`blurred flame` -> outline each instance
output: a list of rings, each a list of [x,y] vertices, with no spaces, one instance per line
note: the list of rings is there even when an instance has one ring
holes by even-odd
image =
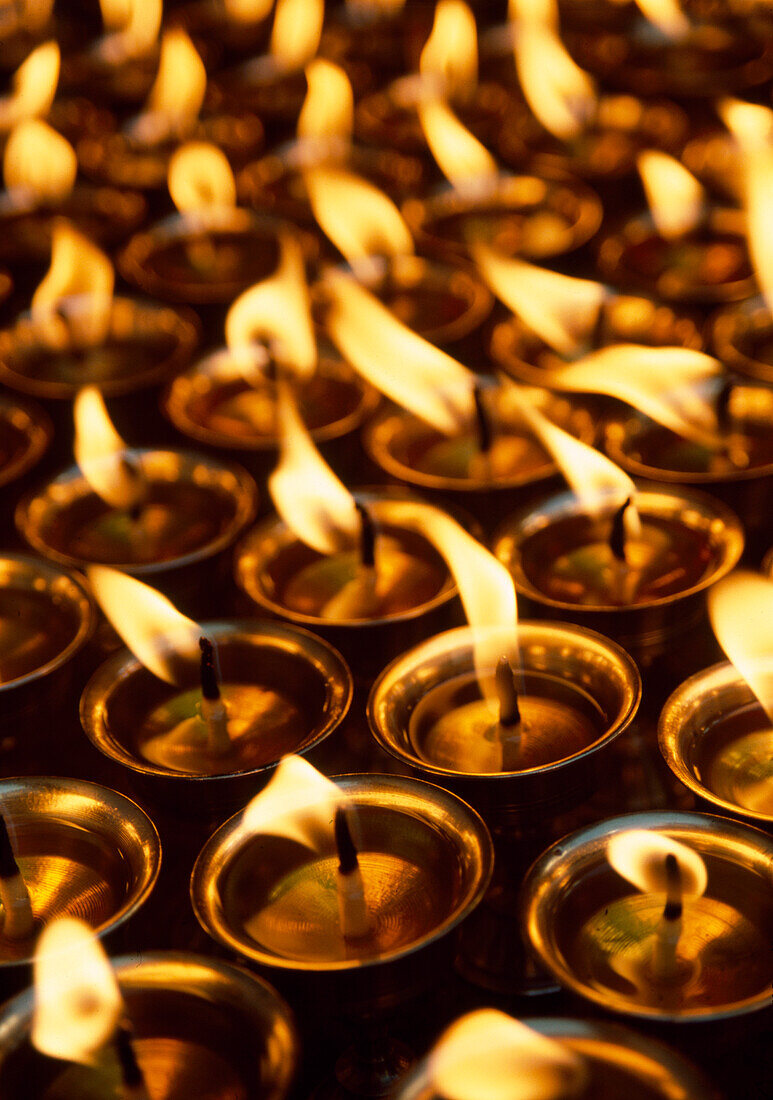
[[[254,835],[268,834],[291,839],[321,855],[334,851],[334,815],[338,807],[348,807],[350,802],[340,788],[301,757],[293,755],[283,757],[265,788],[253,798],[243,811],[239,830],[245,840]]]
[[[108,64],[118,64],[128,59],[140,57],[150,52],[157,41],[160,32],[163,10],[163,0],[100,0],[103,18],[108,34],[97,44],[96,53]]]
[[[300,139],[323,139],[349,142],[352,136],[354,104],[351,82],[342,68],[326,60],[318,58],[309,63],[305,69],[308,90],[298,118],[297,134]]]
[[[38,940],[34,961],[34,1009],[31,1026],[31,1043],[41,1052],[51,1057],[87,1064],[94,1062],[99,1053],[111,1040],[119,1024],[123,1009],[123,1002],[115,975],[102,946],[90,927],[81,920],[69,917],[58,917],[46,925]]]
[[[114,281],[114,269],[108,257],[66,220],[58,219],[53,228],[51,263],[47,274],[35,290],[31,304],[31,314],[34,324],[45,330],[48,341],[66,346],[73,339],[94,347],[104,340],[110,326]]]
[[[559,14],[557,0],[508,0],[508,22],[513,23],[520,20],[527,20],[537,22],[545,26],[552,27],[557,30],[559,26]]]
[[[749,685],[771,721],[773,723],[773,580],[747,570],[737,570],[709,591],[709,611],[714,633],[731,662]]]
[[[697,226],[704,212],[706,198],[704,189],[698,181],[685,167],[672,157],[659,151],[647,150],[637,156],[637,165],[655,226],[662,237],[669,239],[681,237]]]
[[[259,346],[261,342],[267,343],[276,362],[291,368],[298,377],[311,377],[316,366],[317,352],[302,248],[296,237],[287,230],[280,234],[280,259],[276,272],[269,278],[248,289],[234,302],[227,314],[225,325],[226,344],[247,377],[258,366],[263,368],[266,357]]]
[[[97,600],[111,624],[137,659],[152,673],[166,682],[173,684],[177,681],[169,658],[180,657],[199,664],[199,641],[202,631],[199,625],[181,614],[166,597],[153,588],[130,576],[108,567],[94,565],[87,567],[88,578]]]
[[[270,53],[279,70],[290,71],[300,70],[315,57],[319,46],[324,16],[324,0],[277,0],[270,43]]]
[[[288,385],[281,381],[278,386],[277,416],[280,451],[278,464],[268,479],[269,490],[278,512],[286,524],[302,542],[323,554],[331,554],[351,546],[358,539],[361,525],[354,498],[322,458],[300,416]]]
[[[11,94],[0,98],[0,130],[7,130],[24,119],[47,115],[55,97],[59,75],[60,63],[60,50],[56,41],[49,41],[35,48],[17,69],[13,77]]]
[[[328,165],[319,165],[304,170],[304,180],[314,216],[324,232],[353,266],[368,267],[362,262],[373,256],[395,256],[413,253],[413,241],[407,225],[394,203],[374,185],[350,172]]]
[[[673,855],[677,860],[681,874],[681,889],[683,896],[699,898],[705,891],[707,884],[707,871],[705,863],[699,854],[685,845],[657,832],[643,829],[632,829],[613,836],[608,842],[607,857],[612,867],[624,878],[644,893],[667,893],[668,877],[666,867],[666,856]]]
[[[21,205],[42,203],[57,204],[66,199],[73,189],[77,173],[77,158],[74,150],[68,141],[45,123],[35,118],[20,123],[9,135],[4,152],[3,165],[4,183],[13,203]]]
[[[117,30],[126,25],[130,21],[132,10],[132,0],[100,0],[100,10],[103,24],[106,30]]]
[[[773,310],[773,111],[760,105],[725,99],[719,103],[719,113],[737,141],[741,149],[743,160],[744,202],[746,209],[748,247],[759,285],[769,307]]]
[[[582,1059],[573,1051],[556,1040],[542,1035],[502,1012],[494,1009],[479,1009],[459,1019],[446,1029],[428,1056],[426,1072],[434,1094],[450,1100],[563,1100],[578,1093],[585,1084],[586,1072]]]
[[[602,393],[620,399],[659,423],[685,438],[710,446],[719,444],[720,439],[716,431],[716,416],[713,402],[700,394],[699,387],[708,380],[720,377],[723,368],[719,361],[701,352],[681,347],[656,347],[620,344],[600,349],[571,364],[552,370],[550,374],[550,387],[586,393]]]
[[[636,4],[647,20],[655,26],[667,37],[673,39],[679,39],[685,37],[690,31],[691,25],[689,20],[681,8],[679,0],[636,0]]]
[[[577,136],[594,116],[598,104],[594,82],[573,60],[565,48],[556,30],[541,20],[529,18],[517,23],[515,42],[515,63],[523,94],[534,114],[546,129],[560,139],[568,140]]]
[[[247,24],[260,21],[268,16],[273,6],[273,0],[224,0],[224,5],[228,18],[235,22]]]
[[[608,293],[607,288],[601,283],[560,274],[531,264],[516,258],[505,257],[481,242],[471,241],[470,250],[486,283],[497,297],[549,345],[561,355],[568,357],[578,354],[594,329],[602,304]]]
[[[197,118],[205,97],[207,78],[205,67],[189,36],[181,28],[173,28],[164,32],[161,44],[159,69],[142,113],[133,123],[132,134],[146,143],[158,142],[180,134]]]
[[[326,322],[329,334],[347,360],[377,389],[445,434],[454,434],[471,422],[475,414],[474,397],[475,375],[445,353],[413,332],[395,318],[391,312],[347,274],[337,271],[328,271],[325,283],[332,303]]]
[[[142,479],[126,465],[126,445],[112,424],[100,391],[93,385],[79,390],[74,403],[75,436],[74,449],[76,462],[89,485],[99,497],[112,507],[120,509],[129,509],[138,503],[143,491]]]
[[[194,213],[219,211],[232,209],[236,204],[236,186],[234,176],[225,154],[216,146],[203,142],[188,142],[177,149],[170,159],[168,173],[168,187],[174,204],[181,213]]]
[[[430,82],[436,94],[449,99],[466,98],[473,92],[477,83],[478,71],[477,28],[474,15],[464,0],[437,0],[432,30],[420,55],[419,68],[422,77]]]
[[[430,149],[441,170],[452,185],[458,188],[471,186],[488,187],[498,171],[497,164],[493,156],[483,145],[462,123],[444,101],[437,99],[430,99],[418,103],[417,109],[421,126]]]

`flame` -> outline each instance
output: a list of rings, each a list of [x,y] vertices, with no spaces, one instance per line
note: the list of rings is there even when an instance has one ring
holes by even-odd
[[[215,146],[204,142],[188,142],[177,149],[170,159],[168,173],[168,187],[174,204],[181,213],[207,213],[232,209],[236,204],[236,186],[234,176],[225,154]]]
[[[646,19],[660,30],[662,34],[671,39],[679,39],[684,37],[690,32],[691,26],[690,21],[682,10],[678,0],[636,0],[636,4]]]
[[[173,135],[181,133],[195,121],[203,103],[206,90],[207,77],[204,65],[189,36],[181,28],[173,28],[164,32],[161,44],[159,69],[142,114],[135,120],[132,130],[134,136],[148,144],[165,140]]]
[[[761,289],[769,308],[773,308],[773,111],[760,105],[726,99],[719,103],[719,113],[739,144],[743,160],[744,202],[747,218],[747,238],[749,251]]]
[[[175,684],[176,678],[170,658],[177,657],[199,663],[199,640],[203,632],[199,625],[181,614],[166,597],[151,587],[134,578],[108,567],[94,565],[87,568],[89,582],[104,613],[114,628],[137,659],[152,673],[168,683]]]
[[[672,157],[659,151],[647,150],[637,156],[637,165],[655,226],[662,237],[669,239],[681,237],[697,226],[704,212],[706,197],[703,187],[687,169]]]
[[[0,98],[0,130],[8,130],[24,119],[47,115],[55,98],[60,66],[60,50],[56,41],[49,41],[39,46],[30,53],[14,74],[11,95]]]
[[[655,347],[621,344],[600,349],[571,364],[550,371],[550,387],[586,393],[603,393],[621,400],[683,437],[710,446],[719,444],[713,403],[701,395],[698,387],[722,374],[722,366],[719,361],[701,352],[681,347]]]
[[[557,0],[508,0],[508,22],[514,24],[520,20],[537,22],[545,26],[559,29],[559,14]]]
[[[273,0],[224,0],[224,5],[228,18],[235,22],[244,24],[255,23],[267,17],[273,7]]]
[[[437,0],[432,30],[420,56],[419,67],[422,78],[441,96],[451,99],[466,98],[474,91],[478,76],[477,29],[474,14],[463,0]]]
[[[578,354],[592,333],[608,291],[601,283],[569,276],[538,267],[522,260],[503,256],[484,243],[472,241],[470,245],[471,253],[486,283],[498,298],[559,354],[568,357]]]
[[[142,57],[152,50],[159,36],[163,12],[163,0],[100,0],[103,19],[108,34],[97,44],[96,53],[106,63],[116,65],[128,59]]]
[[[114,280],[114,269],[108,257],[66,220],[60,219],[55,223],[53,231],[51,264],[46,275],[35,291],[31,303],[31,315],[34,324],[42,329],[51,343],[66,347],[72,340],[90,346],[98,345],[105,339],[111,320]]]
[[[267,362],[259,341],[267,341],[275,361],[291,368],[297,377],[311,377],[316,366],[317,352],[302,248],[295,236],[287,231],[280,234],[280,260],[275,274],[247,290],[233,303],[226,316],[225,333],[227,346],[248,378],[258,365],[262,367]]]
[[[265,834],[285,837],[305,846],[318,854],[334,851],[334,817],[336,809],[349,806],[349,801],[340,789],[304,759],[294,754],[282,758],[268,784],[244,809],[239,830],[245,840],[251,836]]]
[[[715,635],[731,662],[749,685],[771,721],[773,723],[773,580],[747,570],[737,570],[714,587],[709,594],[709,612]]]
[[[52,1057],[85,1064],[93,1063],[97,1055],[111,1040],[119,1024],[124,1005],[116,978],[105,952],[91,928],[81,920],[69,917],[59,917],[47,924],[39,938],[34,959],[34,986],[35,998],[31,1029],[31,1043],[41,1052]]]
[[[350,142],[353,128],[354,100],[350,80],[342,68],[326,60],[318,58],[309,63],[305,69],[308,91],[298,118],[297,133],[299,139],[305,139]]]
[[[632,829],[613,836],[608,842],[607,857],[613,868],[624,878],[644,893],[666,893],[668,886],[666,858],[670,854],[676,858],[681,874],[681,889],[684,896],[696,898],[702,896],[707,886],[707,871],[705,863],[699,854],[685,845],[659,833],[642,829]]]
[[[545,128],[561,140],[568,140],[578,136],[596,113],[597,97],[594,81],[573,61],[555,30],[540,19],[528,18],[517,23],[515,42],[515,64],[523,93],[532,111]]]
[[[315,57],[319,46],[324,16],[324,0],[277,0],[270,43],[270,54],[280,71],[293,71],[300,70]]]
[[[268,487],[278,513],[300,540],[323,554],[331,554],[351,545],[357,540],[361,526],[354,499],[348,490],[327,465],[317,449],[300,416],[288,385],[280,382],[278,389],[277,417],[280,441],[279,463],[268,479]]]
[[[394,203],[374,185],[347,171],[328,165],[320,165],[304,170],[304,180],[314,216],[325,233],[353,266],[368,267],[362,262],[373,256],[392,256],[410,254],[414,251],[410,231]]]
[[[426,1071],[433,1094],[452,1100],[560,1100],[578,1094],[586,1080],[586,1071],[582,1060],[574,1051],[555,1040],[542,1035],[502,1012],[494,1009],[480,1009],[460,1018],[447,1028],[427,1058]]]
[[[437,98],[418,103],[417,109],[421,126],[430,149],[441,170],[452,185],[458,188],[476,186],[486,189],[497,174],[498,168],[495,159],[476,137],[469,131],[446,104]]]
[[[73,189],[77,173],[77,157],[70,143],[44,122],[34,119],[19,123],[9,135],[4,152],[3,171],[5,186],[14,204],[25,205],[48,204],[55,205],[64,201]]]
[[[111,422],[100,391],[94,385],[79,390],[74,403],[75,439],[74,448],[76,461],[87,482],[97,495],[112,507],[119,509],[129,509],[137,504],[142,494],[142,482],[135,472],[126,465],[126,445]]]
[[[337,271],[328,271],[325,283],[332,301],[327,321],[329,334],[347,360],[377,389],[445,434],[451,435],[468,425],[474,416],[474,374],[445,353],[414,333],[399,321],[376,299],[347,274]]]

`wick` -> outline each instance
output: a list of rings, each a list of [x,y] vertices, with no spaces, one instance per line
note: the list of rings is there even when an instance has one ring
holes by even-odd
[[[589,338],[589,346],[591,350],[595,350],[603,346],[605,338],[608,318],[607,303],[607,295],[605,294],[601,301]]]
[[[677,975],[677,947],[681,935],[683,906],[682,899],[682,878],[678,859],[670,852],[665,858],[666,890],[666,901],[662,917],[656,932],[652,960],[652,969],[655,979],[662,982],[673,982]]]
[[[625,512],[632,503],[632,498],[628,497],[621,507],[616,511],[613,517],[611,531],[609,539],[609,546],[612,553],[618,562],[626,564],[626,551]]]
[[[338,858],[337,879],[339,914],[341,932],[345,939],[361,939],[371,932],[371,923],[365,901],[362,876],[357,851],[352,838],[346,810],[339,806],[334,813],[334,839]]]
[[[125,1100],[147,1100],[148,1095],[142,1072],[133,1047],[131,1033],[125,1025],[119,1025],[115,1035],[115,1047],[120,1067],[123,1089]]]
[[[201,654],[200,663],[200,679],[202,698],[201,711],[208,730],[210,751],[222,756],[230,750],[231,744],[227,726],[227,712],[221,696],[220,685],[220,677],[216,654],[213,643],[203,635],[199,640]]]
[[[499,724],[508,727],[520,725],[522,720],[519,705],[514,671],[507,657],[502,655],[497,665],[495,676],[496,689],[499,705]]]
[[[334,828],[335,844],[339,862],[338,870],[343,875],[349,875],[359,869],[359,862],[356,848],[352,839],[346,812],[343,808],[338,808],[335,813]]]
[[[664,920],[671,922],[680,920],[683,912],[681,872],[677,858],[672,852],[665,856],[665,863],[667,890],[667,897],[663,915]]]
[[[724,382],[716,397],[715,406],[715,412],[718,425],[721,431],[726,432],[730,431],[732,423],[730,412],[730,402],[734,386],[730,380]]]
[[[482,386],[478,383],[473,386],[472,392],[474,401],[480,451],[484,454],[488,454],[493,444],[493,434],[489,414],[485,406]]]
[[[147,487],[138,463],[130,457],[123,455],[120,460],[122,469],[127,478],[133,482],[135,487],[135,498],[132,504],[128,507],[127,511],[130,521],[136,525],[141,519]]]
[[[0,813],[0,898],[5,916],[1,931],[9,939],[24,939],[32,934],[34,924],[29,894],[18,867],[4,816]]]
[[[375,548],[376,532],[372,517],[367,507],[359,501],[355,501],[355,505],[361,520],[360,539],[360,558],[362,566],[366,568],[375,568]]]

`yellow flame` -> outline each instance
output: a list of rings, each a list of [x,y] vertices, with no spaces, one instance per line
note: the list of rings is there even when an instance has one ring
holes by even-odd
[[[51,1057],[87,1064],[93,1063],[101,1050],[110,1042],[120,1021],[124,1006],[116,978],[102,945],[86,922],[70,917],[59,917],[47,924],[38,941],[34,961],[34,1009],[31,1027],[31,1040],[36,1049]]]
[[[114,508],[127,509],[137,504],[142,492],[141,478],[127,466],[125,457],[126,445],[112,424],[100,391],[94,385],[79,390],[74,403],[75,439],[74,445],[75,459],[88,484],[98,496]]]
[[[181,614],[166,597],[153,588],[134,578],[108,567],[94,565],[87,568],[88,579],[104,614],[136,658],[152,673],[169,684],[177,682],[171,658],[199,662],[199,640],[203,632],[199,625]]]
[[[681,347],[655,347],[621,344],[607,347],[591,353],[575,363],[555,369],[550,375],[550,387],[588,393],[602,393],[622,400],[652,419],[684,437],[709,446],[719,444],[713,403],[700,393],[700,388],[704,383],[721,375],[723,367],[719,361],[701,352]]]
[[[720,582],[709,592],[709,612],[715,634],[729,659],[753,691],[769,718],[773,723],[773,580],[747,570],[738,570]]]
[[[660,30],[667,37],[673,39],[680,39],[689,34],[691,27],[690,21],[682,10],[679,0],[636,0],[637,5],[646,19]]]
[[[374,185],[347,171],[328,165],[319,165],[304,170],[304,181],[315,218],[325,233],[354,267],[373,256],[394,256],[413,253],[413,241],[407,225],[394,203]]]
[[[66,345],[72,340],[92,346],[103,342],[110,325],[114,282],[114,269],[108,257],[66,220],[59,219],[53,229],[51,265],[46,275],[35,291],[31,303],[31,315],[34,323],[46,332],[49,342]]]
[[[662,237],[669,239],[683,236],[697,226],[704,212],[706,200],[705,191],[699,182],[685,167],[672,157],[659,151],[647,150],[637,156],[637,165],[655,226]]]
[[[477,138],[467,129],[445,102],[438,99],[430,99],[418,103],[417,109],[421,126],[432,154],[446,178],[457,188],[474,186],[487,187],[498,172],[496,160]]]
[[[681,874],[681,890],[685,897],[700,897],[705,891],[707,884],[707,869],[701,856],[691,848],[660,833],[642,829],[633,829],[615,835],[608,841],[607,858],[614,869],[629,882],[643,892],[652,893],[666,893],[668,885],[668,876],[666,868],[666,857],[671,854],[676,858]]]
[[[133,128],[134,135],[147,143],[162,141],[175,134],[180,134],[197,118],[205,96],[207,77],[204,65],[188,35],[181,28],[173,28],[165,31],[162,39],[159,69],[142,113],[135,121]]]
[[[350,81],[343,69],[327,60],[317,58],[309,63],[305,69],[308,91],[298,118],[297,134],[300,139],[323,139],[349,142],[352,134],[354,106],[353,93]]]
[[[324,0],[277,0],[270,43],[270,53],[278,68],[285,71],[301,70],[316,54],[319,46],[324,16]]]
[[[245,840],[251,836],[265,834],[285,837],[305,846],[320,855],[334,851],[334,815],[339,807],[349,807],[349,801],[340,788],[300,756],[289,755],[282,758],[268,784],[244,809],[240,824],[240,832]]]
[[[545,26],[552,27],[558,30],[559,24],[559,14],[557,0],[508,0],[508,20],[512,25],[521,20],[538,22]]]
[[[740,146],[743,163],[744,203],[746,210],[748,247],[760,287],[769,308],[773,308],[773,111],[760,105],[731,100],[722,100],[718,111]]]
[[[108,64],[118,64],[130,58],[137,58],[147,54],[152,50],[159,36],[163,12],[163,0],[101,0],[102,14],[108,34],[100,41],[96,53]]]
[[[6,144],[3,161],[4,184],[13,201],[21,205],[42,203],[57,204],[66,199],[73,189],[77,173],[77,157],[70,143],[44,122],[31,118],[21,123],[13,129]]]
[[[291,368],[298,377],[311,377],[318,359],[302,247],[293,233],[285,231],[280,234],[280,259],[276,273],[244,292],[229,309],[225,324],[226,343],[237,363],[241,364],[247,378],[258,367],[265,365],[265,356],[259,346],[261,342],[267,343],[276,362]]]
[[[277,417],[280,442],[279,463],[268,479],[268,487],[277,510],[287,525],[301,541],[324,554],[330,554],[352,545],[358,537],[361,525],[353,497],[322,458],[300,416],[288,385],[280,382],[278,389]]]
[[[505,257],[482,242],[471,241],[470,246],[472,255],[486,283],[498,298],[559,354],[568,357],[578,354],[593,332],[602,304],[608,294],[607,288],[600,283],[561,274],[541,268],[516,258]]]
[[[14,74],[11,95],[0,98],[0,130],[8,130],[24,119],[47,115],[55,98],[60,66],[60,50],[56,41],[49,41],[39,46],[30,53]]]
[[[597,106],[597,95],[593,80],[573,61],[555,30],[541,20],[525,19],[517,25],[515,43],[515,63],[522,91],[532,111],[545,128],[560,139],[566,140],[576,137],[593,117]]]
[[[468,425],[474,416],[474,397],[475,375],[441,350],[415,334],[393,316],[385,307],[350,276],[342,272],[329,271],[325,279],[331,302],[327,323],[329,333],[343,355],[374,387],[445,434],[451,435]]]
[[[236,204],[236,186],[233,173],[225,154],[215,146],[204,142],[189,142],[178,148],[170,159],[168,173],[168,187],[174,204],[181,213],[211,212],[232,209]]]
[[[224,5],[228,18],[235,22],[246,24],[257,22],[267,17],[271,11],[273,4],[273,0],[224,0]]]
[[[449,1100],[564,1100],[579,1093],[586,1080],[586,1071],[582,1060],[574,1051],[555,1040],[542,1035],[502,1012],[492,1009],[479,1009],[457,1020],[445,1031],[427,1059],[426,1071],[433,1093]]]
[[[419,69],[423,78],[430,81],[435,93],[451,99],[464,98],[472,93],[477,83],[478,71],[477,29],[474,15],[466,3],[461,0],[437,0],[432,30],[420,56]]]

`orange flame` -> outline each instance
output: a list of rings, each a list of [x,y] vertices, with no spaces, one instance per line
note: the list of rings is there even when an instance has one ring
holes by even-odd
[[[247,378],[257,367],[262,368],[267,362],[259,343],[264,340],[269,346],[274,360],[290,368],[297,377],[311,377],[316,366],[317,352],[302,249],[295,235],[285,231],[280,236],[280,261],[275,274],[244,292],[233,304],[227,314],[225,326],[226,343],[235,361],[243,366]]]
[[[680,39],[689,34],[691,27],[690,21],[682,10],[679,0],[636,0],[637,5],[647,20],[659,29],[664,36],[671,39]]]
[[[277,0],[270,44],[270,53],[275,64],[280,71],[296,71],[301,69],[315,57],[319,46],[324,16],[324,0]]]
[[[103,948],[89,926],[82,921],[71,917],[60,917],[51,921],[40,934],[34,960],[34,986],[35,998],[31,1029],[31,1040],[36,1049],[51,1057],[87,1064],[94,1063],[98,1054],[110,1041],[118,1027],[124,1006],[116,978]]]
[[[567,140],[576,137],[594,116],[597,108],[597,96],[594,82],[573,60],[566,50],[556,30],[540,19],[528,18],[517,23],[515,42],[515,64],[523,93],[532,111],[546,129],[560,139]]]
[[[479,1009],[457,1020],[445,1031],[427,1059],[425,1072],[434,1093],[450,1100],[564,1100],[579,1093],[585,1085],[587,1074],[582,1059],[573,1051],[555,1040],[542,1035],[502,1012],[491,1009]]]
[[[637,165],[655,226],[662,237],[669,239],[677,238],[686,234],[696,227],[704,213],[706,197],[703,187],[687,169],[671,156],[661,152],[650,150],[638,154]]]
[[[676,858],[681,874],[681,889],[684,896],[698,898],[704,893],[707,885],[707,870],[703,860],[699,854],[687,846],[659,833],[642,829],[632,829],[613,836],[608,842],[607,857],[613,868],[630,883],[644,893],[666,893],[668,885],[668,873],[666,869],[666,857],[671,854]]]
[[[340,788],[301,757],[293,755],[283,757],[267,785],[244,809],[240,824],[240,832],[245,840],[254,835],[268,834],[291,839],[320,855],[334,851],[334,814],[339,807],[347,807],[351,804]]]
[[[88,484],[98,496],[112,507],[119,509],[129,509],[138,504],[144,492],[141,476],[126,465],[126,445],[113,426],[99,390],[91,385],[79,391],[74,402],[75,438],[74,448],[76,461]]]
[[[299,139],[320,142],[339,142],[349,144],[353,128],[354,99],[350,81],[343,69],[324,59],[318,58],[309,63],[305,69],[308,91],[298,118],[297,133]]]
[[[418,103],[417,107],[420,123],[431,152],[442,172],[453,186],[462,189],[479,188],[486,191],[499,170],[495,159],[483,145],[463,124],[445,102],[432,98]]]
[[[236,186],[234,176],[225,154],[215,146],[204,142],[189,142],[178,148],[170,159],[168,174],[168,187],[174,204],[182,214],[208,214],[231,210],[236,204]]]
[[[204,65],[188,35],[179,27],[166,30],[162,38],[159,69],[142,113],[135,119],[131,129],[132,136],[146,144],[158,143],[185,132],[197,118],[205,97],[207,77]]]
[[[63,219],[56,221],[53,232],[51,265],[46,275],[35,291],[31,305],[32,320],[52,345],[65,347],[74,342],[91,346],[99,345],[105,338],[110,325],[114,280],[114,269],[108,257],[68,222]]]
[[[445,434],[451,435],[468,425],[474,416],[474,374],[436,347],[415,334],[399,321],[375,298],[344,272],[330,271],[326,277],[326,286],[332,302],[327,321],[329,333],[343,355],[374,387]]]
[[[14,74],[11,94],[0,99],[0,130],[8,130],[24,119],[44,116],[48,114],[55,96],[59,76],[60,62],[60,50],[56,41],[49,41],[39,46],[30,53]]]
[[[731,662],[749,685],[771,721],[773,723],[773,581],[750,571],[738,570],[722,580],[709,592],[709,612],[715,635]]]
[[[163,0],[100,0],[103,18],[108,34],[101,40],[96,48],[96,53],[104,62],[117,65],[126,60],[144,56],[152,50],[159,36],[163,11]]]
[[[3,166],[4,182],[12,204],[20,206],[44,204],[56,205],[66,199],[73,189],[77,173],[77,157],[70,143],[44,122],[31,118],[19,124],[10,134],[4,151]]]
[[[419,68],[421,75],[437,95],[451,99],[465,99],[475,90],[478,74],[477,29],[474,14],[463,0],[438,0],[435,10],[433,28],[420,56]]]
[[[268,487],[277,510],[285,522],[300,540],[323,554],[330,554],[352,545],[358,538],[361,525],[353,497],[320,455],[300,416],[288,385],[279,382],[277,416],[280,441],[279,463],[268,479]]]
[[[199,640],[203,632],[199,625],[181,614],[166,597],[153,588],[127,575],[108,567],[94,565],[87,568],[89,582],[104,613],[114,628],[137,659],[158,678],[172,684],[176,682],[172,659],[176,657],[196,663],[199,659]]]

